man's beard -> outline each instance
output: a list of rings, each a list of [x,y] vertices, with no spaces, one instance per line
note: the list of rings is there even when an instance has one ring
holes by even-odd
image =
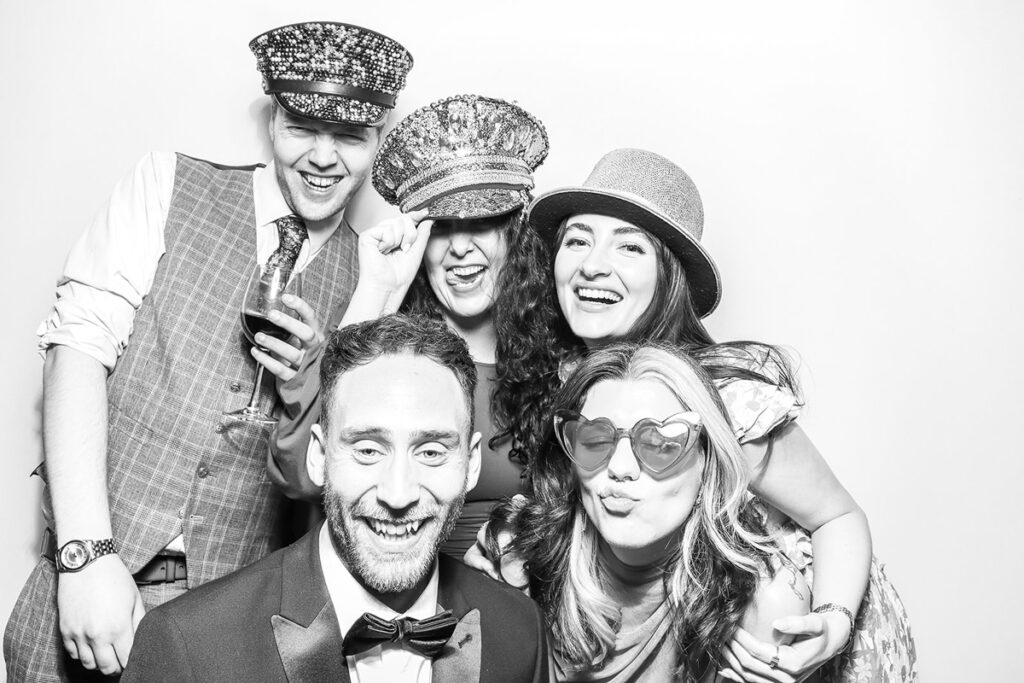
[[[450,534],[461,514],[465,497],[465,492],[447,506],[417,506],[407,511],[402,518],[396,518],[381,506],[358,501],[351,505],[345,505],[327,477],[323,494],[323,500],[329,532],[336,550],[349,572],[367,587],[379,593],[399,593],[413,588],[431,571],[440,547]],[[413,551],[403,553],[389,553],[374,545],[374,532],[361,518],[367,517],[384,520],[401,525],[411,520],[431,517],[416,533],[421,537]]]

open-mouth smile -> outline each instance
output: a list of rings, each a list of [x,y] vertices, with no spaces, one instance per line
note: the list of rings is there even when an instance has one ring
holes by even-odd
[[[298,172],[305,186],[313,192],[321,193],[325,193],[329,191],[342,180],[342,176],[323,176],[315,175],[303,172]]]
[[[446,283],[451,287],[455,289],[471,289],[480,283],[487,268],[487,266],[480,264],[468,265],[454,266],[446,269]]]
[[[416,535],[422,526],[425,520],[421,519],[403,523],[397,523],[371,518],[364,518],[364,520],[371,530],[379,536],[391,540],[403,540]]]
[[[610,305],[615,304],[623,300],[623,296],[614,291],[589,287],[576,287],[574,292],[578,300],[585,303],[593,303]]]

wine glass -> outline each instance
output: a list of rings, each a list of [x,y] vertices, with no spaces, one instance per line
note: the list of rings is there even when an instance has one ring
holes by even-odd
[[[261,332],[274,338],[285,339],[291,334],[274,323],[267,317],[270,312],[276,310],[287,316],[286,308],[280,299],[286,293],[301,296],[300,276],[291,277],[292,267],[257,265],[254,269],[247,285],[245,297],[241,309],[241,328],[247,339],[255,346],[259,346],[255,340],[255,335]],[[228,419],[267,425],[277,424],[278,419],[261,411],[259,405],[259,392],[265,367],[261,364],[257,364],[256,377],[248,405],[241,409],[222,413]]]

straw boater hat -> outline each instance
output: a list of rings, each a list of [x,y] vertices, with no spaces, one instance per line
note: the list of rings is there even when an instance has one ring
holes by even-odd
[[[395,102],[413,62],[411,55],[402,45],[382,34],[353,25],[333,22],[306,22],[279,27],[254,38],[248,45],[257,59],[257,69],[262,73],[264,92],[273,96],[284,109],[298,116],[331,122],[373,126],[382,121]]]
[[[415,111],[400,122],[384,141],[374,163],[372,176],[374,185],[384,199],[404,212],[426,208],[431,219],[474,219],[501,215],[525,206],[534,183],[532,174],[549,152],[546,132],[540,121],[517,105],[503,100],[475,95],[461,95],[443,99]]]
[[[593,213],[612,216],[636,225],[661,239],[680,260],[684,268],[694,307],[698,316],[704,317],[715,309],[720,299],[721,283],[716,266],[699,242],[703,231],[703,212],[701,200],[695,184],[682,169],[658,154],[638,149],[619,149],[606,154],[597,164],[582,186],[558,189],[543,194],[535,199],[527,211],[528,222],[542,235],[553,241],[563,220],[575,214]]]

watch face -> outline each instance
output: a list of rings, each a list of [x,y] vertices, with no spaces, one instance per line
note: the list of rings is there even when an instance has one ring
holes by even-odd
[[[89,558],[89,553],[84,543],[77,541],[70,541],[60,550],[60,561],[64,568],[68,570],[74,570],[82,568],[87,562]]]

